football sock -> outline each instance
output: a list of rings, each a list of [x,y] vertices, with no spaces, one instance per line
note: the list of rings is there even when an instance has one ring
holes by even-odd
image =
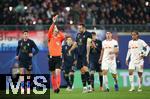
[[[88,84],[89,85],[91,85],[89,72],[87,71],[86,73],[85,71],[86,81]]]
[[[70,77],[70,82],[71,88],[72,88],[74,81],[74,74],[71,74]]]
[[[108,79],[107,75],[103,75],[103,84],[104,84],[107,89],[108,87]]]
[[[134,88],[134,76],[133,75],[129,75],[129,80],[132,88]]]
[[[56,90],[57,89],[57,85],[55,75],[51,75],[51,81],[53,89],[54,90]]]
[[[83,87],[86,87],[86,81],[85,74],[81,74],[81,76]]]
[[[56,80],[58,88],[60,88],[61,80],[61,75],[62,74],[58,73],[56,75]]]
[[[67,83],[67,87],[68,85],[70,88],[69,76],[69,74],[65,74],[65,79]]]
[[[103,77],[100,73],[99,75],[100,87],[104,86],[103,85]]]
[[[94,88],[94,74],[91,74],[90,76],[91,84],[92,88]]]

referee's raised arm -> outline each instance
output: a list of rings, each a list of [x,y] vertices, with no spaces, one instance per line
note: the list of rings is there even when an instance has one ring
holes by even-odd
[[[58,16],[57,14],[54,18],[53,16],[53,22],[48,31],[48,38],[51,38],[52,34],[53,36],[53,32],[54,30],[56,25],[55,24],[56,20]]]

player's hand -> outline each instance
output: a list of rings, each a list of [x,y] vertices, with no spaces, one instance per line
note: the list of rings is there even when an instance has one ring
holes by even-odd
[[[33,69],[32,68],[32,65],[29,65],[28,71],[29,70]]]
[[[146,56],[142,55],[140,56],[140,60],[143,59],[144,59],[144,57]]]
[[[143,69],[144,67],[144,65],[141,65],[140,68]]]
[[[29,57],[33,57],[33,54],[31,53],[29,53]]]
[[[99,59],[98,63],[99,62],[100,65],[102,63],[102,59]]]
[[[126,59],[126,64],[128,67],[129,64],[127,60]]]
[[[112,55],[110,55],[110,60],[114,60],[115,57]]]
[[[19,56],[16,56],[15,59],[18,60],[19,60]]]
[[[71,51],[69,49],[68,51],[68,55],[71,55]]]
[[[87,55],[87,62],[89,65],[89,55]]]
[[[109,52],[110,55],[114,54],[114,52]]]
[[[54,24],[56,22],[58,15],[55,15],[52,20],[53,20]]]
[[[87,64],[89,64],[89,59],[87,57]]]
[[[62,64],[64,64],[64,59],[62,59]]]
[[[92,41],[92,48],[94,48],[95,50],[96,46],[95,43]]]
[[[76,59],[73,63],[75,66],[77,64],[77,60]]]

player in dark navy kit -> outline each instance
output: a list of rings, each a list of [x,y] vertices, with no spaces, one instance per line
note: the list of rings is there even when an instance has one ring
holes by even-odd
[[[28,31],[24,31],[23,34],[23,39],[22,39],[18,41],[18,45],[16,51],[16,58],[19,62],[20,74],[30,74],[32,69],[32,57],[38,53],[39,51],[39,50],[34,41],[28,38]],[[31,50],[35,49],[34,50],[34,51]]]
[[[96,39],[96,33],[94,32],[92,32],[92,39],[90,53],[90,65],[89,63],[90,69],[90,76],[91,84],[94,91],[94,75],[95,71],[99,73],[100,88],[101,92],[103,90],[103,86],[102,88],[103,83],[103,79],[101,67],[101,64],[99,64],[99,57],[101,53],[102,46],[102,42],[100,40]]]
[[[63,45],[62,50],[63,55],[62,53],[63,57],[63,63],[64,77],[67,83],[67,89],[65,90],[70,91],[72,91],[72,88],[74,80],[74,67],[76,63],[76,51],[74,48],[73,52],[72,50],[70,55],[68,52],[71,47],[72,47],[73,43],[73,41],[71,37],[69,35],[66,39],[66,43],[67,44]]]
[[[88,69],[89,60],[90,46],[91,41],[92,37],[91,33],[87,31],[84,24],[79,24],[81,25],[78,25],[79,32],[76,37],[76,44],[75,42],[73,46],[69,51],[69,53],[75,48],[77,47],[77,54],[78,52],[77,61],[77,65],[81,72],[81,76],[83,87],[83,93],[90,92],[92,91],[92,89],[90,81],[90,77]],[[86,82],[89,85],[87,86],[86,87]]]

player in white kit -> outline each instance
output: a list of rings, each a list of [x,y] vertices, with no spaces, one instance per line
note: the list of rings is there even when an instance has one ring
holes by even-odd
[[[137,32],[132,32],[131,34],[132,38],[133,39],[129,41],[128,46],[128,50],[126,58],[126,65],[128,66],[129,74],[129,82],[130,80],[131,87],[129,91],[135,91],[134,84],[134,71],[135,69],[138,73],[138,84],[139,84],[138,88],[138,92],[142,91],[141,87],[142,85],[142,77],[144,64],[144,60],[143,58],[148,55],[148,54],[150,50],[149,46],[143,41],[144,40],[139,39],[139,33]],[[130,57],[130,61],[128,64],[129,59]]]
[[[112,38],[112,34],[111,32],[107,32],[106,35],[106,41],[105,39],[102,43],[102,48],[100,57],[99,61],[102,65],[101,69],[102,67],[103,79],[103,83],[106,90],[104,90],[109,92],[108,81],[108,76],[107,78],[108,69],[109,71],[112,75],[114,79],[114,86],[116,91],[118,91],[118,87],[117,74],[117,69],[116,71],[117,67],[116,62],[116,58],[118,54],[119,50],[118,42]]]

